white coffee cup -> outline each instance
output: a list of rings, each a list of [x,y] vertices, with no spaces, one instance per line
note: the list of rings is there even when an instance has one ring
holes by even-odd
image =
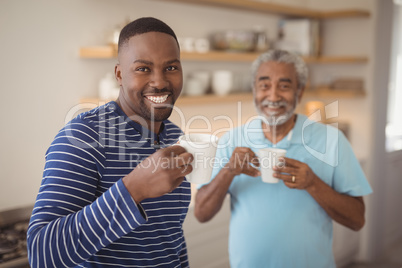
[[[192,96],[204,95],[207,91],[210,85],[210,73],[206,71],[196,71],[191,73],[186,78],[184,93],[187,95]]]
[[[257,154],[259,158],[260,166],[262,181],[266,183],[275,183],[279,182],[279,179],[273,177],[274,172],[272,168],[275,166],[280,166],[284,164],[284,162],[279,160],[279,158],[284,157],[286,153],[286,150],[277,148],[265,148],[260,150],[259,150]]]
[[[215,156],[217,145],[218,137],[214,135],[204,134],[200,134],[192,133],[180,137],[179,141],[179,145],[183,147],[190,153],[193,155],[194,159],[191,164],[194,170],[188,175],[186,177],[189,182],[197,184],[207,183],[210,181],[214,164],[215,164]]]
[[[218,70],[213,72],[212,77],[212,89],[215,94],[221,96],[227,95],[232,89],[233,87],[233,74],[231,71],[227,70]]]
[[[189,96],[199,96],[204,94],[205,92],[206,91],[202,81],[200,79],[192,77],[190,77],[186,79],[184,93]]]
[[[183,37],[182,43],[182,47],[181,47],[183,51],[188,52],[194,52],[194,43],[195,39],[191,37],[185,37],[184,39]]]

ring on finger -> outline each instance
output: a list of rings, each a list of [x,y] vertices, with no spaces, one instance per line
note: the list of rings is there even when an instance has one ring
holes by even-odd
[[[296,179],[296,178],[293,174],[292,176],[292,183],[295,183]]]

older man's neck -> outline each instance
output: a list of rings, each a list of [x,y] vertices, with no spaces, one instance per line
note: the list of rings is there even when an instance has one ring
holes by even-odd
[[[269,125],[263,122],[262,123],[262,127],[264,135],[268,140],[274,144],[276,144],[282,140],[293,128],[295,124],[297,116],[295,113],[290,119],[283,124],[279,125]]]

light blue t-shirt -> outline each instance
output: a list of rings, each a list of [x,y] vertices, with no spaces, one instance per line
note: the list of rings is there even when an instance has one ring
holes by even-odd
[[[336,267],[332,251],[332,220],[320,205],[305,190],[291,189],[285,186],[282,180],[276,184],[263,183],[260,177],[252,177],[242,174],[235,177],[229,189],[229,193],[231,197],[231,214],[229,244],[230,263],[232,268],[254,268],[271,267],[285,268],[290,267],[327,268]],[[372,190],[349,143],[342,133],[333,127],[311,121],[305,116],[298,114],[294,129],[275,146],[287,150],[286,156],[308,164],[314,173],[337,192],[353,196],[361,196],[369,194]],[[219,140],[219,147],[216,154],[217,160],[212,176],[213,179],[228,160],[236,147],[249,147],[255,152],[262,148],[273,147],[272,143],[264,137],[261,126],[262,120],[258,117],[249,123],[228,132]]]

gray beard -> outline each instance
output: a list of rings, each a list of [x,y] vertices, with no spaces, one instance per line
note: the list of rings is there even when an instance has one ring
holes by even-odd
[[[279,126],[285,123],[293,116],[295,108],[286,113],[278,116],[274,115],[268,115],[264,113],[261,111],[259,111],[259,115],[263,118],[264,123],[265,123],[271,126]]]
[[[296,108],[297,100],[297,96],[293,104],[293,108],[285,113],[281,115],[269,114],[264,113],[256,103],[254,98],[254,105],[257,111],[258,115],[262,117],[263,121],[270,126],[279,126],[287,122],[293,115]],[[285,108],[287,108],[287,107],[292,104],[287,103],[286,104]]]

